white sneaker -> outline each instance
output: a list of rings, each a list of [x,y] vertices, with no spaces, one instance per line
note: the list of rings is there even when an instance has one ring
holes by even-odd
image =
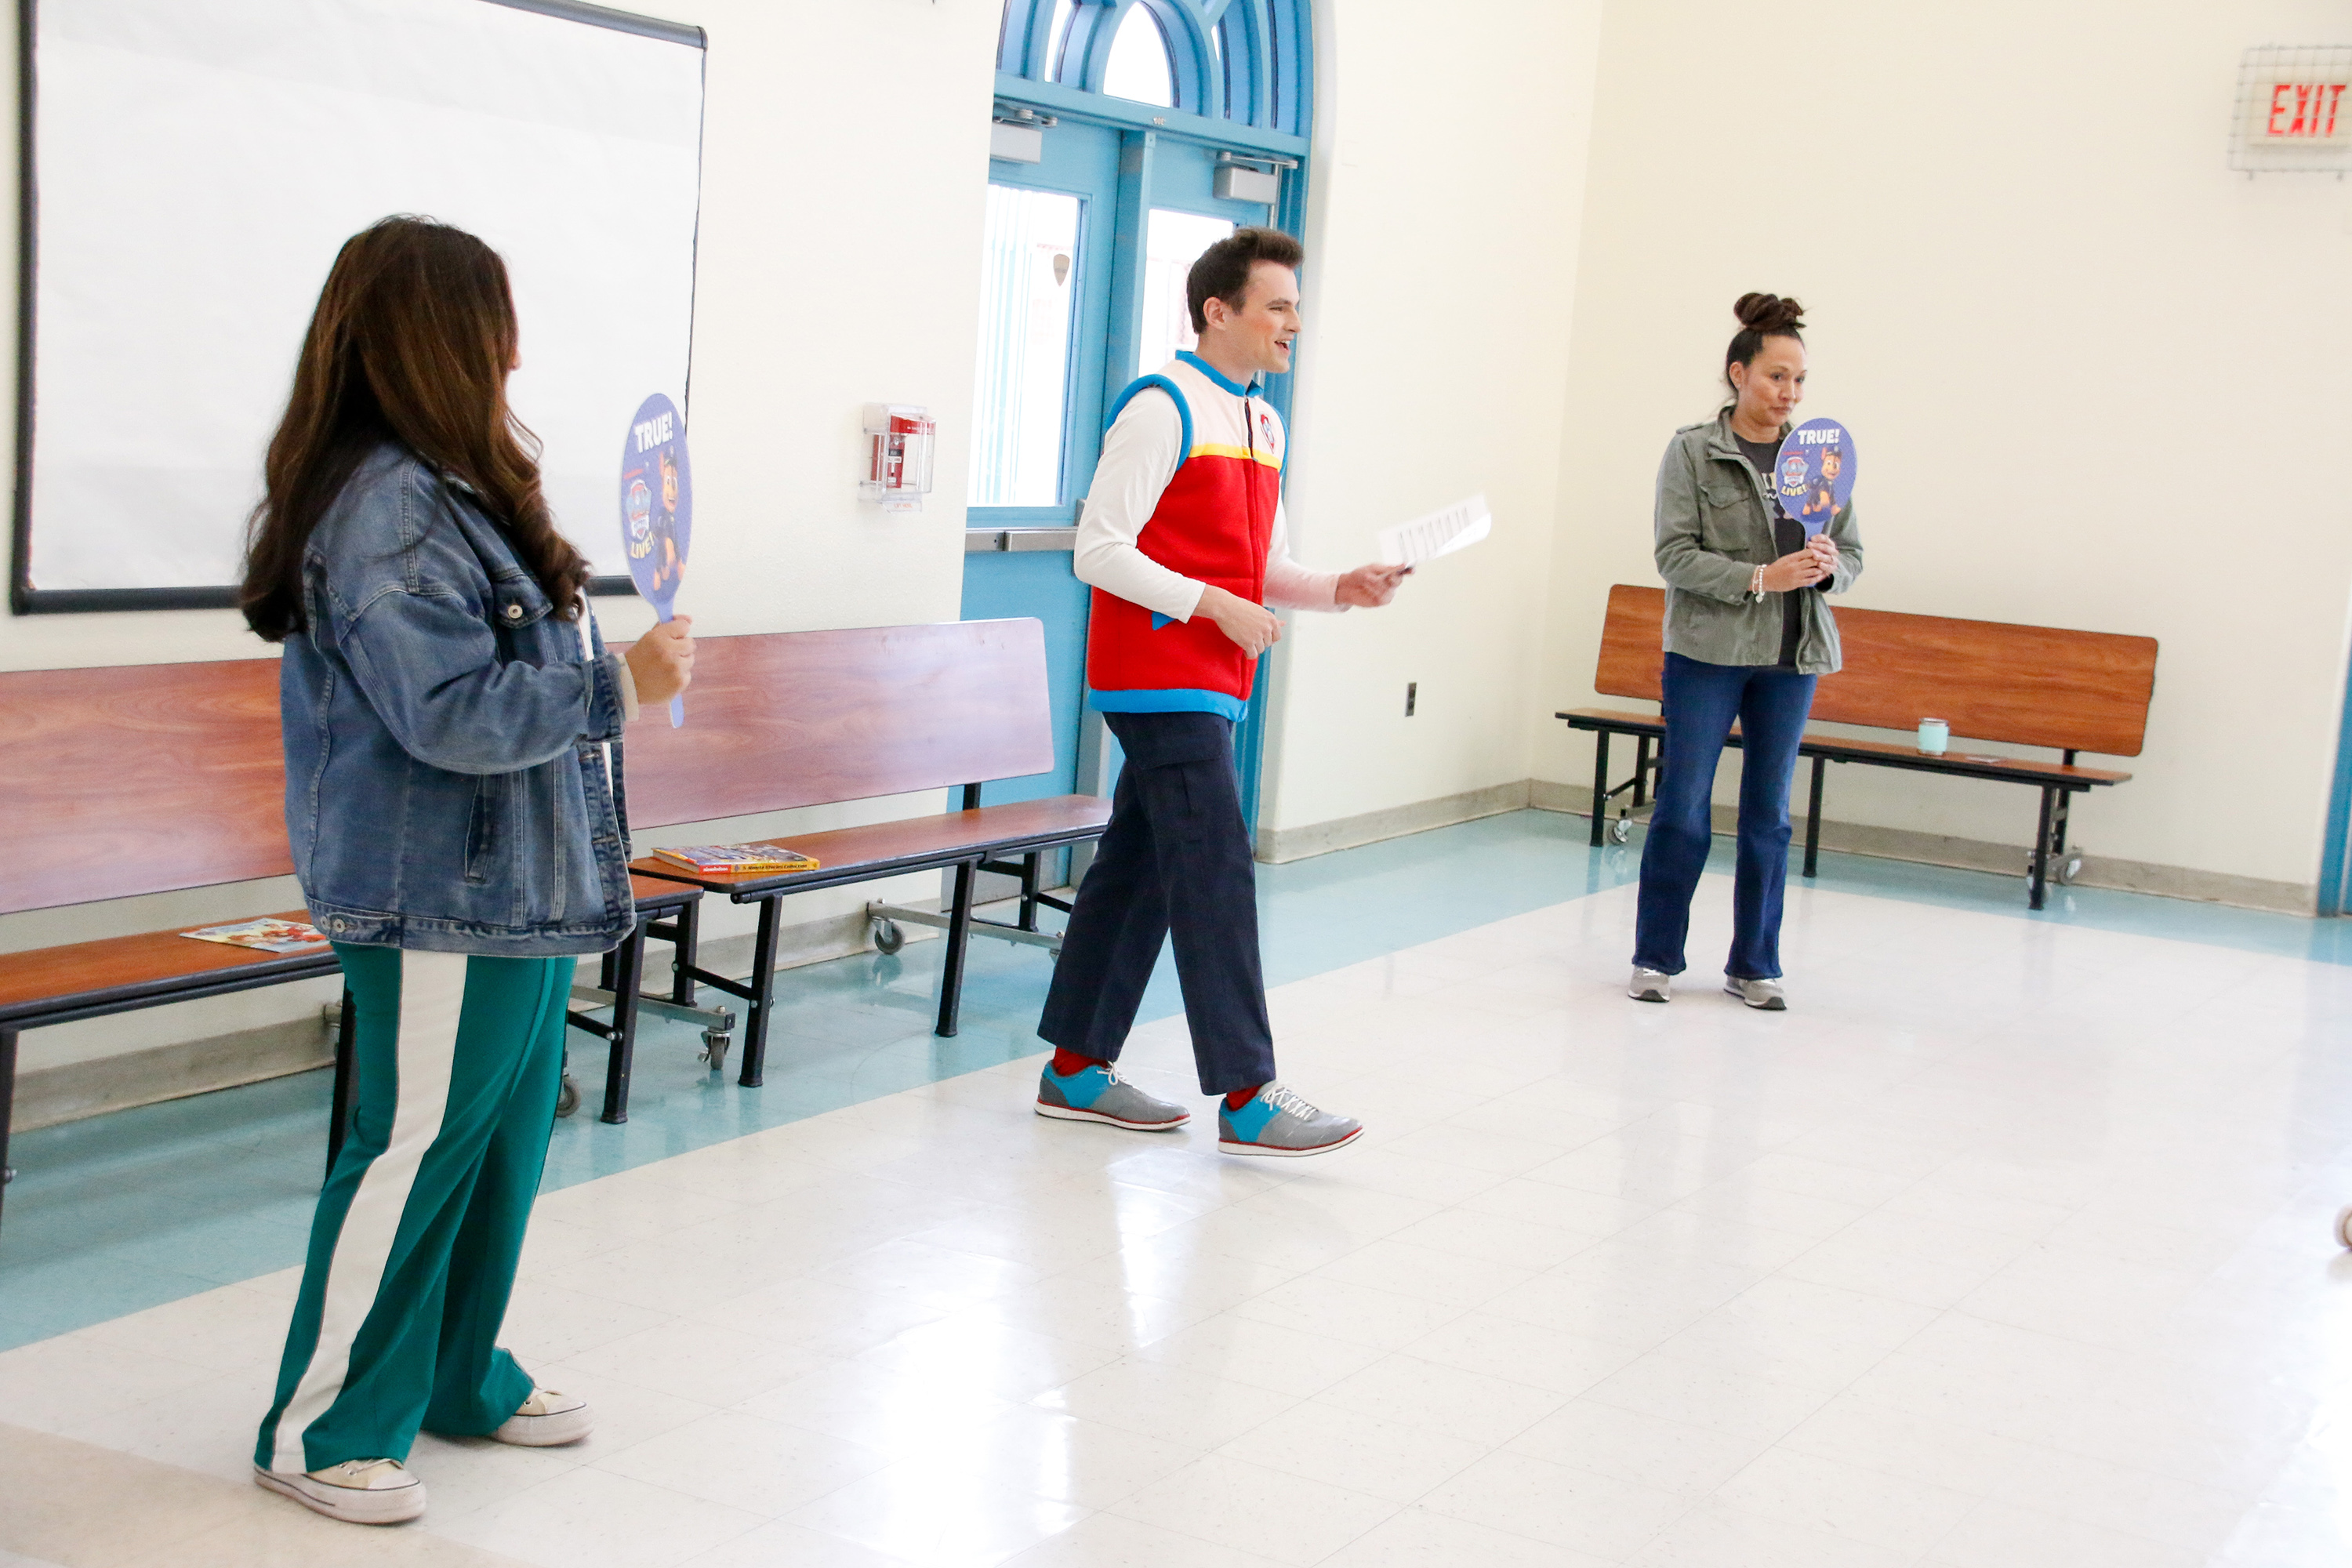
[[[426,1492],[420,1480],[395,1459],[353,1459],[311,1472],[283,1472],[256,1468],[255,1479],[257,1485],[289,1497],[323,1515],[347,1522],[373,1525],[392,1524],[416,1518],[426,1510]]]
[[[489,1435],[495,1440],[515,1446],[532,1447],[556,1447],[582,1440],[593,1431],[593,1415],[584,1398],[535,1386],[530,1395],[514,1414]]]
[[[1637,966],[1633,970],[1627,994],[1636,1001],[1664,1004],[1671,1000],[1672,975],[1663,972]]]
[[[2338,1212],[2336,1223],[2336,1236],[2339,1245],[2352,1249],[2352,1206],[2348,1206]]]
[[[1727,976],[1724,988],[1726,993],[1741,1000],[1750,1008],[1777,1011],[1785,1010],[1787,1005],[1781,983],[1776,979],[1748,979]]]

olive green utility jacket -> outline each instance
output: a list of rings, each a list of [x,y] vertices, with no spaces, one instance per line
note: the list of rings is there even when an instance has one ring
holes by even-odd
[[[1758,474],[1733,439],[1727,407],[1713,420],[1681,428],[1667,447],[1657,479],[1654,552],[1658,571],[1667,584],[1664,649],[1703,662],[1728,666],[1773,666],[1780,660],[1783,622],[1780,593],[1766,592],[1760,600],[1748,593],[1755,567],[1778,559],[1767,477]],[[1833,575],[1811,589],[1799,589],[1803,623],[1797,650],[1797,669],[1820,676],[1842,668],[1837,625],[1822,595],[1846,592],[1862,573],[1864,557],[1851,501],[1827,529],[1840,556]]]

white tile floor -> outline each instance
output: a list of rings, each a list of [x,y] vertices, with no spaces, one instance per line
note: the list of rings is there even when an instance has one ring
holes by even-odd
[[[1283,988],[1273,997],[1286,1077],[1371,1127],[1356,1149],[1297,1163],[1221,1159],[1210,1119],[1160,1139],[1033,1118],[1034,1063],[951,1079],[553,1194],[541,1203],[508,1341],[546,1383],[591,1394],[603,1425],[575,1449],[531,1451],[424,1438],[413,1458],[434,1508],[365,1560],[561,1564],[1260,1568],[1260,1564],[1874,1568],[2305,1568],[2352,1560],[2352,1258],[2331,1245],[2330,1216],[2352,1193],[2352,969],[1805,888],[1792,893],[1788,943],[1795,1012],[1758,1016],[1695,982],[1664,1009],[1622,998],[1633,891],[1601,894]],[[0,1354],[0,1422],[241,1485],[293,1279],[278,1274]],[[1191,1098],[1181,1022],[1143,1030],[1129,1062],[1137,1078]],[[1721,880],[1707,880],[1694,953],[1721,951]],[[259,1518],[289,1505],[246,1488],[236,1505]],[[180,1545],[137,1562],[196,1561]]]

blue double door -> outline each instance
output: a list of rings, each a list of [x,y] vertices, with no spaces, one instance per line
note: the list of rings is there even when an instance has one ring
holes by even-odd
[[[1034,616],[1045,624],[1056,751],[1054,770],[991,786],[992,803],[1070,793],[1108,793],[1118,765],[1116,743],[1084,703],[1084,663],[1090,592],[1073,575],[1069,542],[1100,451],[1105,412],[1128,383],[1191,344],[1182,276],[1198,252],[1238,226],[1270,222],[1269,206],[1215,195],[1219,148],[1166,134],[1079,122],[1066,116],[1045,131],[1042,163],[992,161],[973,467],[961,613],[966,619]],[[1237,738],[1245,815],[1255,823],[1268,672],[1262,667],[1255,696]],[[1287,416],[1288,387],[1270,386],[1270,399]]]

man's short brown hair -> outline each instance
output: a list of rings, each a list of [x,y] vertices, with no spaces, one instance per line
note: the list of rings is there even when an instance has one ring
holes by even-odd
[[[1233,310],[1239,310],[1245,301],[1249,281],[1255,263],[1265,262],[1295,269],[1303,262],[1304,249],[1296,238],[1275,228],[1240,227],[1230,237],[1209,246],[1192,264],[1186,279],[1186,299],[1194,332],[1206,331],[1205,303],[1212,298],[1222,300]]]

